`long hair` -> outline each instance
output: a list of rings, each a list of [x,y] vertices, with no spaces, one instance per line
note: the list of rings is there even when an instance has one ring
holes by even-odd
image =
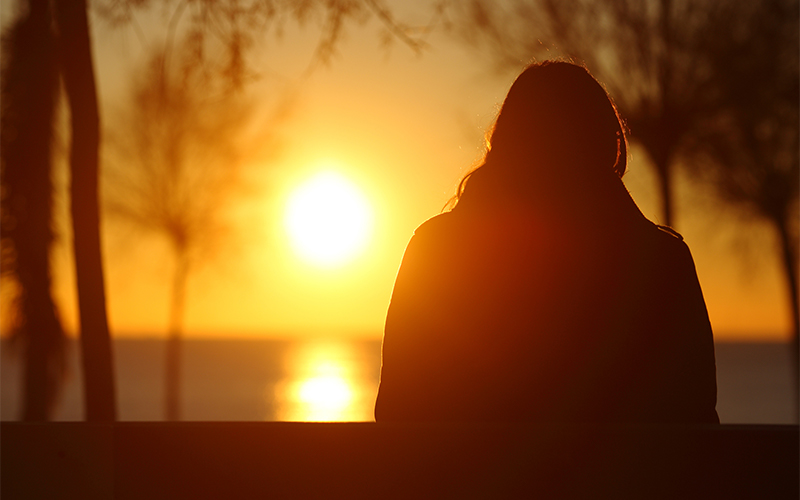
[[[627,170],[628,150],[625,125],[608,93],[584,66],[565,61],[545,61],[530,65],[518,76],[508,93],[489,136],[487,152],[481,164],[462,178],[448,206],[453,208],[464,195],[469,180],[479,171],[482,181],[531,194],[558,187],[579,184],[589,185],[598,179],[609,176],[621,178]]]

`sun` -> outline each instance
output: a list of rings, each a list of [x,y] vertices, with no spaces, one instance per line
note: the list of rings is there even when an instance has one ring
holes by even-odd
[[[286,206],[285,224],[289,239],[295,252],[307,261],[325,267],[330,267],[342,264],[355,258],[365,247],[372,229],[372,208],[360,190],[344,176],[332,171],[324,171],[313,176],[293,191]]]

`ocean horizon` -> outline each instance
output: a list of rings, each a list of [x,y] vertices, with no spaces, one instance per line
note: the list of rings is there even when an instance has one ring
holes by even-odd
[[[380,372],[380,340],[323,337],[286,340],[247,338],[193,338],[183,340],[181,416],[185,421],[371,421]],[[717,408],[722,424],[797,424],[797,382],[792,379],[792,358],[789,344],[777,342],[743,342],[719,341],[715,344],[717,362],[718,402]],[[113,339],[115,362],[119,421],[158,421],[164,419],[164,340],[156,338],[122,338]],[[20,418],[20,359],[5,339],[0,344],[0,420],[12,421]],[[78,421],[83,419],[83,402],[77,340],[71,339],[68,344],[69,370],[54,418],[58,421]]]

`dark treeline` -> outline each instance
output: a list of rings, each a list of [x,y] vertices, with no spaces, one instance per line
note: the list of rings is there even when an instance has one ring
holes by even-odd
[[[98,103],[89,22],[94,19],[121,30],[135,24],[134,15],[155,9],[162,11],[168,51],[178,46],[192,55],[176,61],[225,79],[229,91],[239,90],[257,77],[248,56],[261,40],[279,37],[288,23],[312,28],[319,40],[305,75],[331,61],[348,26],[376,18],[383,30],[383,42],[397,40],[417,52],[426,45],[416,32],[396,19],[392,10],[379,0],[317,0],[285,3],[218,1],[193,0],[95,1],[91,6],[97,17],[90,17],[86,0],[18,0],[15,20],[3,37],[2,167],[3,171],[3,236],[2,247],[4,279],[16,293],[16,337],[26,356],[23,419],[50,420],[64,369],[63,333],[50,292],[50,253],[54,239],[52,227],[53,155],[51,151],[55,112],[62,103],[68,111],[70,209],[80,325],[80,339],[86,420],[105,421],[116,420],[116,397],[100,240],[99,184],[102,116]],[[211,61],[208,54],[222,54],[221,60]],[[183,282],[184,271],[175,280]]]
[[[1,171],[2,189],[2,280],[10,280],[17,291],[12,336],[25,361],[22,420],[46,421],[54,409],[65,367],[65,336],[51,292],[50,251],[54,242],[52,161],[54,144],[54,123],[59,85],[54,33],[50,28],[51,11],[49,2],[33,2],[25,14],[3,36],[2,97]]]

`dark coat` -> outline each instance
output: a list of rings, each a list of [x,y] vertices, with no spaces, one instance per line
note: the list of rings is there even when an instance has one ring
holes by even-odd
[[[645,219],[620,182],[613,203],[564,215],[528,204],[508,202],[499,207],[470,202],[467,196],[450,212],[432,218],[418,228],[405,251],[386,318],[380,387],[375,410],[376,421],[681,422],[717,422],[715,361],[711,327],[690,251],[680,236]]]

